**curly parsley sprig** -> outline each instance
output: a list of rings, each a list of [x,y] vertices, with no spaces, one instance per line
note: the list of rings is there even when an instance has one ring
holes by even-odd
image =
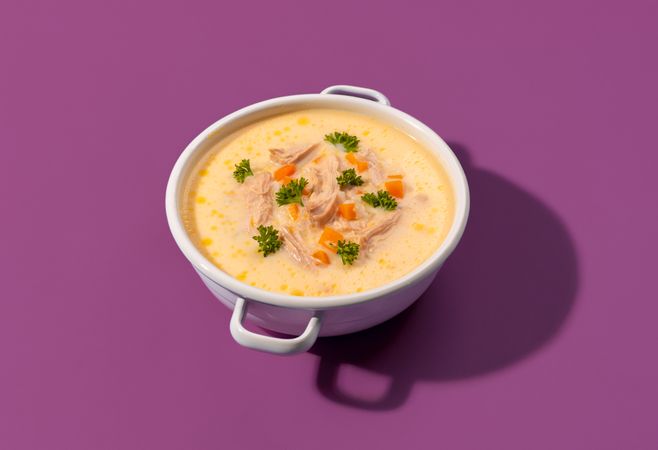
[[[337,243],[337,253],[341,258],[344,265],[352,265],[358,257],[359,253],[359,245],[353,242],[340,240]]]
[[[358,150],[359,139],[356,136],[348,134],[347,132],[340,132],[336,131],[336,132],[325,135],[324,140],[336,146],[340,145],[344,148],[345,152],[357,152]]]
[[[260,224],[257,229],[259,233],[251,238],[258,242],[259,247],[258,252],[263,254],[264,257],[274,253],[280,249],[283,243],[283,241],[279,238],[278,231],[272,226],[266,227]]]
[[[289,204],[296,203],[303,206],[302,198],[301,198],[303,190],[307,185],[309,181],[302,177],[301,178],[292,180],[288,183],[282,186],[275,195],[277,204],[281,206]]]
[[[341,175],[337,177],[337,181],[339,186],[343,187],[348,186],[360,186],[364,184],[362,177],[357,174],[354,168],[351,168],[343,171]]]
[[[361,199],[366,203],[374,207],[380,207],[386,210],[395,210],[397,207],[397,202],[387,191],[379,190],[376,194],[372,193],[367,193],[361,196]]]
[[[254,174],[250,166],[250,161],[247,159],[243,159],[241,162],[235,165],[235,171],[233,172],[233,176],[238,183],[244,183],[247,176],[253,176]]]

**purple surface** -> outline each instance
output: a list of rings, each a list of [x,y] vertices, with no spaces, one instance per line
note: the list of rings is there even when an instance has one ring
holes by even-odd
[[[3,1],[0,7],[0,185],[3,200],[0,257],[0,449],[331,449],[335,448],[564,449],[658,449],[658,290],[656,286],[656,154],[658,5],[654,2],[445,2],[431,6],[412,2],[375,8],[344,2],[325,4],[274,2],[269,6],[250,3],[37,2]],[[242,106],[274,96],[315,91],[338,82],[381,89],[399,107],[434,127],[460,154],[472,185],[472,220],[461,246],[420,303],[400,318],[361,335],[321,342],[311,353],[284,359],[241,349],[228,333],[229,313],[204,288],[168,234],[162,201],[169,171],[183,147],[208,124]]]

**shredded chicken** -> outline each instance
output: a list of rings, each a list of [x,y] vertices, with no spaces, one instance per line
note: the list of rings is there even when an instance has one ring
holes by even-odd
[[[387,232],[399,219],[401,211],[397,210],[392,212],[384,214],[379,219],[357,232],[358,236],[358,242],[362,249],[365,250],[373,238],[380,236]]]
[[[293,260],[305,267],[313,267],[314,261],[310,255],[308,250],[305,246],[302,239],[296,231],[292,229],[288,229],[287,227],[282,227],[280,231],[284,242],[284,247]]]
[[[269,223],[277,224],[285,250],[293,261],[305,268],[315,268],[316,262],[302,237],[311,229],[323,226],[328,223],[338,231],[345,234],[346,238],[359,244],[364,255],[376,240],[381,239],[398,221],[401,214],[399,210],[388,212],[359,209],[356,220],[348,220],[337,216],[338,204],[348,201],[355,203],[358,207],[363,188],[351,188],[341,191],[336,179],[340,172],[342,159],[332,153],[324,152],[308,164],[304,164],[298,174],[309,181],[305,189],[304,206],[293,218],[288,209],[278,208],[275,212],[272,192],[273,186],[277,186],[269,172],[262,172],[247,178],[244,183],[244,200],[249,212],[249,227],[253,229]],[[321,145],[315,144],[310,146],[292,149],[270,149],[270,158],[277,163],[284,164],[296,163],[309,155]],[[361,150],[358,155],[361,160],[369,162],[366,183],[377,186],[385,181],[384,169],[373,151],[367,148]]]
[[[247,178],[244,183],[245,191],[245,200],[250,213],[250,228],[255,228],[268,222],[271,218],[273,209],[272,200],[270,193],[272,181],[272,175],[268,172],[263,172]]]
[[[347,220],[341,217],[332,223],[331,227],[342,233],[355,233],[362,232],[367,226],[367,220],[362,219],[356,220]]]
[[[317,171],[315,167],[306,166],[307,170],[303,171],[301,176],[305,178],[308,182],[305,189],[306,192],[313,192],[318,184],[318,180]]]
[[[316,149],[319,145],[318,143],[305,147],[291,148],[287,149],[275,148],[269,149],[270,154],[270,158],[274,161],[280,164],[287,164],[294,163],[298,161]]]
[[[379,185],[384,182],[385,178],[382,167],[373,151],[367,148],[358,151],[358,157],[362,160],[368,162],[368,172],[370,179],[375,185]]]
[[[323,225],[334,216],[338,203],[339,187],[336,179],[338,170],[338,158],[335,156],[327,156],[320,161],[317,167],[312,167],[311,172],[315,182],[312,193],[306,201],[305,205],[311,219],[316,225]]]

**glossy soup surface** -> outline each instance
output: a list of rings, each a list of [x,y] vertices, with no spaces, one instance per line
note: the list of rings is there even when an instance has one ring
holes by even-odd
[[[217,143],[195,169],[187,181],[181,213],[188,233],[199,250],[221,270],[243,282],[266,290],[302,296],[322,296],[360,292],[391,282],[414,269],[431,255],[443,241],[452,223],[454,211],[454,199],[448,176],[435,157],[412,138],[395,128],[363,115],[344,111],[321,109],[307,109],[272,117],[243,128]],[[247,192],[253,182],[248,176],[241,185],[233,176],[235,165],[248,158],[253,173],[265,179],[284,164],[271,159],[270,149],[301,149],[316,144],[304,157],[294,163],[295,170],[290,179],[309,178],[318,192],[302,195],[303,206],[276,205],[275,194],[287,180],[272,180],[263,201],[272,214],[255,211],[256,206]],[[337,166],[336,176],[353,167],[364,182],[362,186],[339,187],[334,206],[328,202],[327,215],[318,220],[306,208],[314,203],[309,196],[322,194],[317,179],[313,180],[313,173],[328,173],[333,164]],[[280,232],[283,244],[278,251],[265,257],[258,250],[260,245],[253,239],[259,221],[278,230],[284,229],[297,240],[297,255]],[[360,197],[367,192],[387,191],[386,182],[400,180],[404,191],[394,211],[372,207]],[[360,244],[358,256],[352,265],[343,263],[333,242],[318,243],[326,226],[339,232],[345,241]],[[343,148],[324,141],[325,134],[344,131],[359,138],[359,143],[352,162]],[[387,220],[395,223],[374,234],[364,243],[364,235]],[[355,217],[341,215],[340,204],[354,204]],[[370,157],[368,167],[354,165],[354,160],[362,163],[366,155]],[[330,263],[323,263],[317,251],[323,251]],[[335,189],[328,180],[324,187]]]

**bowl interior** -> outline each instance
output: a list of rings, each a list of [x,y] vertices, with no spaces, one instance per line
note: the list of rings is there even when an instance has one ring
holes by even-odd
[[[390,106],[386,106],[369,100],[339,95],[317,94],[309,94],[276,98],[249,106],[220,119],[205,130],[190,143],[176,162],[168,183],[166,198],[167,218],[174,238],[185,255],[195,267],[215,282],[242,297],[285,307],[316,309],[331,308],[373,300],[426,276],[432,275],[452,251],[462,235],[468,215],[469,197],[467,182],[458,160],[445,142],[427,126],[413,117]],[[185,232],[180,216],[183,188],[193,169],[201,158],[220,140],[243,127],[272,116],[307,108],[320,108],[346,110],[367,115],[397,128],[415,139],[437,157],[449,176],[455,197],[455,212],[452,225],[442,244],[427,260],[401,278],[376,288],[354,294],[316,297],[300,297],[268,291],[245,284],[222,271],[203,256]]]

